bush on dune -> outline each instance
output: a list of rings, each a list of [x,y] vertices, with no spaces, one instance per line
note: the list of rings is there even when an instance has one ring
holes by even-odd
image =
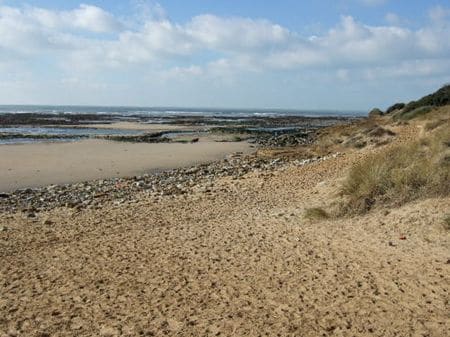
[[[435,92],[429,95],[423,97],[417,101],[413,101],[409,103],[400,110],[399,113],[394,116],[395,119],[399,119],[408,120],[420,116],[427,114],[432,111],[434,107],[439,107],[444,106],[450,104],[450,84],[446,84]],[[395,105],[387,110],[393,112],[398,108],[400,108],[400,105]]]
[[[450,131],[450,123],[448,122],[439,127],[433,134],[421,140],[410,144],[402,145],[371,155],[361,162],[352,167],[342,187],[342,193],[346,199],[342,210],[344,214],[355,213],[364,213],[378,204],[384,204],[399,205],[417,198],[450,195]]]

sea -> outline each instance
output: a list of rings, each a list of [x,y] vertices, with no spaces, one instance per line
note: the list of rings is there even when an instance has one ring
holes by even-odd
[[[339,117],[365,116],[368,112],[362,111],[334,110],[318,110],[274,109],[267,108],[255,109],[221,108],[196,108],[174,107],[138,107],[116,106],[62,106],[40,105],[0,105],[0,114],[5,113],[32,113],[55,114],[99,114],[127,116],[158,117],[184,115],[214,117],[244,117],[265,116],[269,117],[280,116],[295,116],[316,117],[320,116]]]

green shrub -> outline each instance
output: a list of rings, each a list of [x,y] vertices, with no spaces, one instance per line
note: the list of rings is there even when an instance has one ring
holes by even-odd
[[[436,107],[442,106],[450,104],[450,84],[447,84],[435,92],[429,95],[423,97],[417,101],[413,101],[407,104],[403,109],[402,114],[406,114],[418,108],[429,106]]]
[[[393,112],[394,111],[400,110],[404,108],[405,106],[405,104],[403,103],[397,103],[393,105],[386,110],[386,114],[389,114]]]

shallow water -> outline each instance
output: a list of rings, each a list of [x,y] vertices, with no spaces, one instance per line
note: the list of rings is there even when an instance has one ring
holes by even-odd
[[[118,135],[139,134],[141,131],[122,129],[81,128],[74,128],[66,127],[62,128],[46,127],[9,127],[5,128],[0,127],[0,133],[8,133],[38,135],[72,135],[76,136],[83,135]]]
[[[81,138],[77,138],[73,137],[75,138],[63,138],[43,139],[23,138],[4,139],[0,139],[0,145],[24,144],[29,144],[38,142],[42,143],[47,142],[68,142],[75,141]]]
[[[37,138],[24,137],[13,137],[0,139],[0,144],[21,144],[28,143],[56,141],[56,142],[77,140],[81,137],[87,137],[105,135],[133,135],[142,133],[142,131],[137,130],[115,129],[78,128],[74,128],[66,127],[62,128],[46,127],[0,127],[0,134],[22,135],[37,136]],[[38,136],[44,136],[42,135],[57,136],[61,136],[61,138],[54,138],[48,139],[38,138]]]

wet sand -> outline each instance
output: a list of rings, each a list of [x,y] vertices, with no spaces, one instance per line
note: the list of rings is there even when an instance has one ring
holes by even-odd
[[[19,188],[34,187],[56,184],[78,182],[95,179],[130,176],[167,169],[181,167],[220,159],[231,153],[239,151],[247,153],[252,150],[248,144],[243,142],[238,143],[229,142],[223,143],[206,140],[193,144],[178,144],[160,143],[156,144],[138,143],[127,143],[98,140],[85,140],[69,143],[43,143],[12,145],[0,145],[0,192],[15,190]]]

